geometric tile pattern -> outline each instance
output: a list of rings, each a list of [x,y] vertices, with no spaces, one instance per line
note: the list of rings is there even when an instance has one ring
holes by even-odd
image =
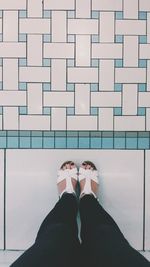
[[[0,130],[45,131],[150,131],[150,0],[144,0],[81,0],[18,0],[0,0]]]

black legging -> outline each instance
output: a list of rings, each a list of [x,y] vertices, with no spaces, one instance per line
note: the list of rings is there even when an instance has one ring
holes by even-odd
[[[55,206],[53,210],[49,213],[43,222],[39,230],[34,244],[17,259],[10,267],[76,267],[80,266],[89,267],[150,267],[150,263],[139,253],[129,245],[128,241],[124,237],[117,225],[107,212],[103,209],[97,200],[91,195],[87,195],[82,198],[79,203],[79,207],[81,219],[81,235],[82,243],[80,244],[78,237],[78,230],[76,218],[78,209],[78,203],[76,197],[71,194],[64,194]]]

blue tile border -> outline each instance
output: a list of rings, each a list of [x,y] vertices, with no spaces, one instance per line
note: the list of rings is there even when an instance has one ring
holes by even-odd
[[[150,149],[150,132],[121,132],[99,131],[0,131],[0,149],[37,149],[35,148],[42,149],[130,149],[135,149],[133,150],[142,149]]]

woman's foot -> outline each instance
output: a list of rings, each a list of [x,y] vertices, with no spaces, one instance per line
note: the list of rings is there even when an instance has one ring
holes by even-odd
[[[58,176],[57,183],[59,195],[60,197],[65,193],[71,193],[76,194],[75,189],[76,191],[77,179],[77,168],[74,162],[70,161],[67,161],[63,163],[59,171],[58,172]]]
[[[95,198],[97,198],[98,186],[99,186],[98,177],[98,172],[95,165],[92,162],[88,161],[84,161],[81,166],[79,170],[79,174],[80,190],[80,198],[81,198],[85,195],[90,194],[94,195]]]

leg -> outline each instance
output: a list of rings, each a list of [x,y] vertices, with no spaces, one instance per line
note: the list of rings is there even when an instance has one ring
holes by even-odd
[[[77,210],[77,201],[75,196],[71,194],[64,194],[58,202],[54,208],[47,216],[43,222],[38,232],[35,242],[32,247],[31,247],[18,259],[10,267],[38,267],[59,266],[68,267],[72,266],[72,261],[74,264],[77,257],[79,243],[77,233],[78,233],[77,228],[76,218]]]
[[[61,267],[59,266],[65,267],[76,266],[76,262],[79,246],[78,234],[76,218],[77,212],[77,200],[75,195],[76,179],[76,171],[75,164],[70,161],[64,163],[61,167],[59,172],[58,185],[58,190],[61,197],[60,199],[54,208],[47,216],[43,222],[38,232],[34,245],[27,250],[11,267],[46,267],[50,266]]]
[[[81,230],[82,247],[83,253],[92,267],[102,266],[103,267],[134,267],[132,266],[141,267],[150,267],[150,263],[139,253],[134,249],[132,248],[121,232],[119,228],[115,222],[111,217],[102,207],[94,196],[90,195],[85,195],[80,201]]]

